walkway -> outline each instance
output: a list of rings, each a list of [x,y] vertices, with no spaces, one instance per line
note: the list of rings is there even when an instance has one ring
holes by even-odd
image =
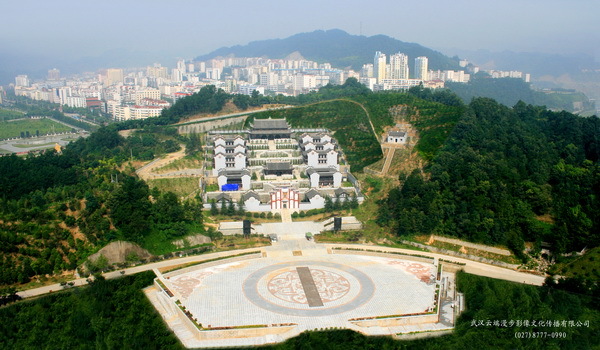
[[[256,226],[256,234],[277,234],[280,239],[269,247],[255,248],[206,254],[172,259],[129,268],[121,270],[127,275],[158,268],[170,267],[191,262],[197,262],[249,252],[262,251],[268,256],[294,256],[294,252],[300,251],[303,256],[317,255],[335,248],[355,249],[387,251],[408,254],[417,254],[431,257],[435,259],[444,259],[465,264],[464,269],[467,273],[516,282],[540,286],[544,283],[546,277],[517,271],[461,258],[437,253],[425,252],[380,246],[352,244],[317,244],[312,240],[307,240],[305,236],[308,231],[314,234],[323,230],[323,224],[307,221],[292,222],[289,210],[287,214],[282,214],[282,223],[265,224]],[[64,289],[59,283],[51,285],[23,291],[16,293],[23,298],[27,298],[41,295]],[[106,279],[116,278],[122,275],[120,271],[114,271],[103,274]],[[72,280],[75,286],[87,285],[86,278]]]
[[[193,124],[201,123],[214,120],[224,119],[247,115],[269,111],[283,109],[291,108],[295,106],[285,105],[287,106],[282,106],[269,108],[265,108],[256,110],[249,111],[236,113],[221,115],[209,117],[203,117],[174,124],[176,126],[181,126]]]
[[[385,162],[382,171],[382,175],[386,175],[389,170],[391,164],[394,156],[395,151],[395,147],[386,147],[382,146],[382,148],[387,148],[388,152],[387,151]]]

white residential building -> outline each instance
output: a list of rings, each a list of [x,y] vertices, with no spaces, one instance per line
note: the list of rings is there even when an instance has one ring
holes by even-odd
[[[414,74],[415,74],[414,78],[426,81],[428,80],[428,58],[424,56],[420,56],[420,57],[415,58],[415,65]]]
[[[389,79],[409,79],[409,71],[408,56],[402,53],[398,53],[390,56],[390,71],[388,75]]]
[[[373,67],[374,65],[374,71],[373,73],[375,78],[377,78],[378,82],[383,79],[387,78],[386,69],[386,64],[387,60],[386,55],[379,51],[378,50],[375,54]]]
[[[30,87],[31,85],[30,81],[27,75],[18,75],[15,79],[16,87]]]

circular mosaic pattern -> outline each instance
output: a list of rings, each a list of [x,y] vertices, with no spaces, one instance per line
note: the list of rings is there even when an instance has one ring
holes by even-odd
[[[277,313],[298,316],[328,316],[350,311],[366,303],[372,296],[375,290],[375,286],[369,277],[360,271],[345,265],[330,262],[312,261],[299,261],[272,265],[260,269],[251,274],[244,282],[242,287],[245,295],[252,303],[264,309]],[[310,308],[307,304],[306,296],[295,267],[309,267],[320,297],[324,305]]]
[[[274,296],[284,301],[301,304],[309,304],[298,273],[294,270],[290,270],[279,274],[269,280],[267,287],[270,293]],[[347,295],[350,289],[350,282],[344,277],[332,271],[315,268],[310,269],[310,271],[318,292],[323,303],[331,302],[339,299]]]

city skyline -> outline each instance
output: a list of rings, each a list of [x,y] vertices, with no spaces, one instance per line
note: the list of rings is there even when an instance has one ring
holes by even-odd
[[[76,59],[99,56],[111,51],[127,49],[141,54],[166,55],[175,58],[189,58],[208,53],[223,46],[244,45],[252,41],[287,37],[298,33],[324,29],[339,28],[352,34],[369,36],[382,34],[407,42],[413,42],[448,53],[454,49],[553,53],[560,54],[593,54],[600,61],[600,30],[595,17],[600,11],[600,3],[592,0],[580,0],[573,2],[532,0],[525,2],[510,0],[496,3],[480,2],[476,3],[460,0],[450,3],[435,1],[416,3],[389,1],[374,1],[367,4],[357,0],[323,3],[311,0],[296,4],[278,4],[276,8],[264,0],[250,2],[232,1],[226,7],[215,3],[195,2],[185,0],[167,1],[157,0],[148,1],[132,0],[121,2],[111,0],[91,5],[71,0],[64,0],[57,3],[42,3],[25,0],[20,2],[3,4],[5,30],[0,33],[0,46],[4,51],[16,54],[37,55],[53,59]]]

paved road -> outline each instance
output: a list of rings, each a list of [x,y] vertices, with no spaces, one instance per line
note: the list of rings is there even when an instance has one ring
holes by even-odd
[[[307,242],[304,236],[304,229],[297,230],[290,230],[289,223],[276,225],[283,232],[279,233],[280,240],[277,245],[285,246],[293,250],[298,249],[315,250],[330,249],[334,247],[388,251],[409,254],[417,254],[432,257],[436,259],[444,259],[461,263],[465,263],[464,269],[467,273],[533,285],[541,286],[544,282],[544,277],[503,268],[461,258],[436,253],[424,252],[419,252],[412,250],[369,245],[343,244],[316,244],[312,242]],[[172,259],[129,268],[122,270],[110,272],[103,274],[105,278],[110,279],[122,276],[121,271],[126,275],[134,274],[140,272],[174,266],[191,262],[195,262],[260,250],[273,254],[274,250],[267,247],[263,247],[206,254]],[[64,288],[58,284],[28,290],[16,293],[23,298],[28,298],[58,291]],[[77,287],[87,284],[85,277],[73,281]],[[289,243],[285,244],[286,238],[290,233],[298,237],[289,237]],[[275,250],[281,250],[280,246]]]
[[[16,139],[0,141],[0,148],[4,149],[11,152],[17,153],[40,149],[44,149],[53,148],[55,143],[65,146],[72,141],[64,140],[72,138],[85,137],[90,134],[80,132],[80,133],[69,133],[54,135],[47,135],[22,139]],[[27,148],[17,147],[13,145],[27,145]]]
[[[251,248],[241,250],[229,251],[199,255],[171,259],[124,269],[122,270],[105,273],[103,275],[105,278],[110,279],[119,277],[123,275],[129,275],[145,271],[167,267],[176,266],[182,264],[212,259],[220,257],[240,254],[246,252],[250,252],[259,250],[262,248]],[[30,289],[16,293],[23,298],[28,298],[50,293],[55,291],[59,291],[64,289],[59,283],[38,288]],[[77,286],[87,285],[87,278],[81,278],[72,281]],[[122,275],[121,271],[125,271]]]
[[[287,106],[276,107],[250,111],[222,115],[210,117],[200,118],[179,123],[173,125],[177,126],[181,126],[193,124],[206,122],[207,121],[223,119],[239,116],[247,115],[257,113],[273,110],[286,109],[296,107],[292,106],[287,105]]]
[[[464,267],[465,272],[477,275],[495,278],[521,283],[541,286],[544,283],[545,277],[541,276],[517,271],[483,263],[457,257],[436,253],[416,251],[408,249],[392,248],[369,245],[337,244],[323,244],[331,248],[335,247],[348,248],[355,248],[396,252],[415,255],[414,254],[433,257],[435,259],[443,259],[466,264]]]

